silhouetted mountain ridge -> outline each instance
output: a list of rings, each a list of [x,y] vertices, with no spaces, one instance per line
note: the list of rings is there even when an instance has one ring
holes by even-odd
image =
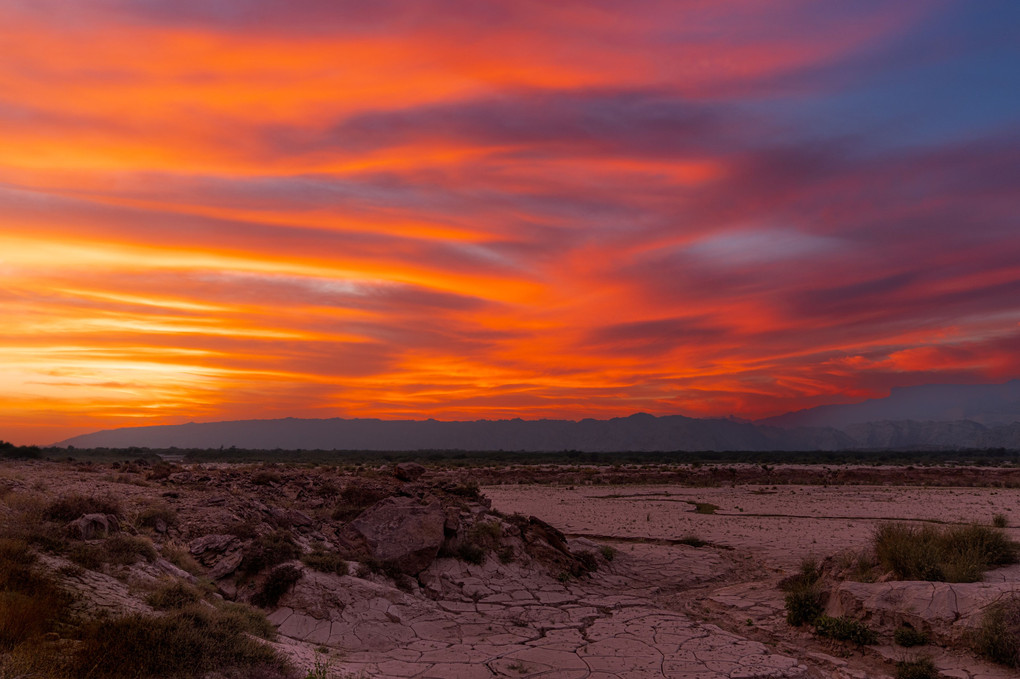
[[[703,450],[837,449],[853,444],[849,437],[835,430],[791,431],[722,419],[695,419],[677,415],[660,417],[640,414],[606,420],[489,420],[467,421],[348,419],[302,419],[256,420],[122,428],[75,437],[56,445],[82,447],[216,448],[221,446],[254,449],[429,450],[510,450],[547,451],[580,450],[585,452]]]
[[[889,397],[847,405],[824,406],[755,422],[733,419],[698,419],[677,415],[658,417],[645,413],[603,420],[525,420],[521,419],[462,421],[355,419],[298,419],[254,420],[124,428],[93,433],[66,440],[57,446],[93,447],[206,448],[363,450],[367,451],[446,450],[557,452],[567,450],[602,452],[824,450],[938,448],[1005,448],[1020,451],[1020,379],[997,385],[937,385],[896,389]]]

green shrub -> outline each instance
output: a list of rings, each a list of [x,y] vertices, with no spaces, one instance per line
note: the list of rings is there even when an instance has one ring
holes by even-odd
[[[322,547],[317,545],[312,551],[302,556],[301,561],[311,568],[320,572],[336,574],[341,576],[349,574],[349,567],[347,561],[343,559],[339,553],[335,552],[331,552]]]
[[[821,590],[815,585],[802,585],[787,592],[785,598],[785,606],[787,613],[786,620],[790,625],[799,626],[812,623],[821,615],[823,607]]]
[[[1001,529],[975,525],[941,527],[886,523],[878,526],[874,536],[875,551],[880,565],[900,580],[924,580],[954,582],[974,582],[980,580],[985,570],[993,567],[1017,562],[1018,555],[1017,544],[1009,540]]]
[[[692,547],[699,548],[707,545],[708,542],[695,535],[688,535],[679,539],[678,543]]]
[[[1009,525],[1009,521],[1007,516],[1002,513],[998,513],[993,516],[992,523],[995,527],[1000,529],[1005,528]]]
[[[171,507],[164,503],[155,503],[146,507],[139,512],[137,523],[140,526],[150,528],[156,528],[161,520],[168,527],[175,525],[177,522],[177,512]]]
[[[976,652],[989,660],[1014,668],[1020,667],[1020,595],[1013,595],[989,607],[984,613],[980,626],[974,636],[973,645]]]
[[[158,558],[158,554],[150,540],[144,537],[121,534],[116,534],[105,540],[99,547],[105,561],[122,565],[130,565],[141,559],[151,562]]]
[[[239,568],[243,572],[247,574],[254,574],[283,562],[301,557],[301,550],[294,542],[291,534],[283,529],[269,534],[258,536],[246,549]]]
[[[269,573],[258,592],[252,596],[252,603],[263,608],[275,607],[281,598],[302,576],[301,570],[292,565],[283,565],[275,568]]]
[[[933,662],[930,658],[919,658],[919,659],[908,661],[900,661],[896,663],[896,679],[937,679],[941,676]]]
[[[573,554],[580,566],[579,571],[574,575],[579,575],[591,573],[597,571],[599,566],[598,560],[595,552],[588,550],[579,550]]]
[[[43,509],[43,515],[47,520],[66,522],[72,521],[83,515],[96,513],[105,514],[110,514],[120,517],[123,512],[121,503],[116,498],[72,494],[53,501]]]
[[[247,674],[282,678],[291,675],[293,671],[284,659],[269,646],[240,632],[218,610],[203,606],[193,606],[161,616],[130,615],[96,622],[83,630],[81,643],[71,660],[69,669],[72,675],[94,679],[118,679],[126,677],[157,677],[169,679],[204,676],[212,672],[245,670]]]
[[[200,592],[195,587],[175,580],[163,584],[147,596],[146,600],[149,605],[158,610],[178,610],[198,604],[202,599]]]
[[[923,631],[917,630],[912,627],[906,626],[901,626],[894,631],[894,642],[898,645],[904,647],[911,647],[929,644],[929,638]]]
[[[484,563],[487,552],[485,548],[473,542],[465,542],[460,543],[457,547],[456,552],[456,556],[462,560],[472,564],[479,565]]]
[[[480,521],[472,525],[467,532],[468,539],[475,541],[490,547],[494,547],[502,541],[503,534],[502,525],[497,521],[492,520],[488,521]]]
[[[878,634],[856,619],[845,617],[832,617],[824,615],[819,615],[814,622],[816,635],[841,641],[848,641],[860,645],[867,645],[876,643]]]
[[[224,626],[229,629],[250,634],[271,641],[276,640],[276,629],[263,612],[246,604],[233,602],[222,601],[216,604],[220,612],[220,618]]]
[[[821,576],[821,572],[817,560],[812,557],[802,559],[798,572],[781,580],[779,584],[779,588],[784,591],[789,592],[810,587],[816,584]]]
[[[607,562],[612,562],[615,558],[617,554],[617,549],[609,545],[602,545],[598,548],[603,558],[605,558]]]

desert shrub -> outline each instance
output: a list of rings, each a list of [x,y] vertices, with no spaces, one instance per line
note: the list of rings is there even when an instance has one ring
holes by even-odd
[[[462,560],[472,564],[479,565],[483,564],[488,551],[484,547],[474,542],[465,541],[458,544],[456,551],[456,556]]]
[[[843,641],[848,641],[860,645],[874,644],[877,640],[877,633],[856,619],[845,617],[833,617],[821,615],[814,620],[815,632],[818,636]]]
[[[65,613],[70,597],[49,577],[35,568],[35,556],[23,540],[0,539],[0,650],[6,651],[50,631]]]
[[[319,497],[326,498],[336,497],[340,492],[340,488],[331,479],[320,479],[313,488],[313,492]]]
[[[150,528],[156,528],[160,522],[164,523],[167,527],[177,524],[177,511],[165,503],[153,503],[141,510],[138,515],[137,522],[139,526]]]
[[[841,553],[836,562],[838,570],[842,573],[842,577],[851,581],[871,583],[876,581],[878,576],[876,572],[877,560],[866,550],[849,550]]]
[[[1020,667],[1020,595],[1013,595],[987,608],[983,615],[981,623],[974,636],[973,641],[974,650],[982,656],[997,663],[1016,668]]]
[[[99,570],[105,562],[105,556],[102,549],[97,545],[79,543],[71,546],[66,553],[67,558],[80,567],[89,570]]]
[[[607,562],[611,562],[615,559],[617,552],[615,548],[609,545],[603,545],[598,548],[600,552]]]
[[[509,564],[515,561],[516,555],[514,548],[510,545],[503,545],[496,550],[499,561],[503,564]]]
[[[145,537],[122,534],[117,534],[107,539],[98,547],[105,561],[122,565],[130,565],[141,559],[148,561],[154,561],[158,555],[151,541]]]
[[[696,513],[703,514],[714,514],[719,508],[718,506],[711,503],[703,502],[696,502],[695,504],[696,510],[695,508]]]
[[[202,599],[201,594],[194,586],[174,580],[164,583],[146,597],[147,604],[158,610],[179,610],[199,603]]]
[[[176,542],[169,541],[164,543],[161,549],[163,557],[181,569],[193,575],[197,576],[202,573],[202,568],[194,558],[187,547]]]
[[[287,531],[279,530],[256,538],[246,549],[239,568],[245,573],[253,574],[286,561],[298,558],[301,553],[300,549],[294,542],[292,537]]]
[[[453,484],[444,489],[451,494],[473,500],[477,500],[481,498],[482,494],[478,483],[474,481],[468,481],[463,483]]]
[[[329,659],[324,659],[316,658],[313,664],[312,668],[310,668],[304,678],[305,679],[329,679],[333,676],[331,670],[332,665]]]
[[[282,596],[303,576],[300,569],[292,565],[283,565],[275,568],[269,573],[258,592],[251,599],[252,603],[263,608],[275,607]]]
[[[480,521],[474,524],[468,529],[453,551],[454,556],[469,563],[477,565],[484,563],[486,555],[491,551],[498,548],[502,542],[503,532],[502,525],[496,520]]]
[[[282,477],[276,472],[265,470],[254,473],[251,480],[254,485],[262,485],[281,484],[283,481]]]
[[[1009,524],[1008,517],[1002,513],[998,513],[993,516],[992,521],[993,526],[997,528],[1006,528]]]
[[[8,442],[0,441],[0,458],[17,459],[38,459],[41,455],[41,450],[36,446],[17,446]]]
[[[904,647],[911,647],[929,644],[928,636],[922,631],[905,625],[898,628],[894,631],[894,642],[898,645]]]
[[[896,679],[937,679],[941,676],[933,662],[930,658],[918,658],[920,659],[899,661],[896,664]]]
[[[779,584],[779,588],[784,591],[789,592],[810,587],[816,584],[822,575],[817,560],[812,557],[807,557],[801,560],[798,572],[781,580]]]
[[[276,640],[276,629],[263,612],[246,604],[233,602],[221,601],[217,605],[222,623],[226,628],[250,634],[271,641]]]
[[[472,525],[468,532],[468,538],[490,546],[495,546],[501,542],[503,535],[502,526],[498,521],[493,520],[489,521],[480,521]]]
[[[146,475],[146,478],[150,480],[161,480],[166,479],[170,474],[179,470],[178,466],[161,460],[153,463],[150,470]]]
[[[225,529],[225,532],[233,535],[241,540],[251,540],[256,538],[260,535],[259,530],[261,522],[249,519],[232,524]]]
[[[44,518],[53,521],[70,522],[83,515],[97,513],[121,516],[123,512],[121,504],[117,499],[108,497],[92,496],[73,494],[55,500],[48,504],[43,511]]]
[[[349,570],[348,562],[343,559],[339,553],[329,551],[318,545],[310,552],[301,557],[302,562],[311,568],[318,571],[328,573],[333,573],[339,575],[347,575]]]
[[[597,571],[599,566],[598,560],[595,552],[588,550],[580,550],[574,553],[574,557],[579,565],[579,571],[576,575],[591,573]]]
[[[680,544],[696,548],[707,546],[708,542],[695,535],[686,535],[678,540],[678,544]]]
[[[873,539],[876,554],[881,566],[901,580],[924,580],[954,582],[972,582],[980,580],[986,569],[1017,562],[1017,544],[1010,541],[1001,529],[975,525],[942,527],[909,525],[896,523],[878,525]]]
[[[293,672],[284,659],[269,646],[248,636],[239,630],[217,610],[206,606],[192,606],[160,616],[131,615],[99,621],[83,629],[81,642],[70,663],[71,675],[99,679],[118,679],[124,677],[154,677],[179,679],[201,676],[214,672],[243,670],[251,675],[286,677]]]
[[[787,613],[786,620],[790,625],[799,626],[813,623],[821,614],[823,609],[822,592],[815,584],[797,586],[787,591],[784,601]]]

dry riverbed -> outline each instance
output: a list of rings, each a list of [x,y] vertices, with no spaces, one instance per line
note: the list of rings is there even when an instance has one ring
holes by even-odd
[[[476,487],[472,468],[383,467],[342,470],[325,466],[134,463],[114,465],[15,461],[0,465],[0,515],[8,546],[30,543],[36,569],[47,569],[60,586],[74,591],[77,609],[158,619],[175,613],[153,609],[153,595],[176,583],[193,592],[209,615],[234,605],[259,607],[277,631],[264,642],[290,661],[298,679],[401,677],[436,679],[515,677],[590,679],[666,678],[675,679],[884,679],[896,675],[896,661],[930,655],[946,678],[1005,679],[1016,672],[980,660],[957,644],[931,644],[919,650],[893,646],[887,619],[876,644],[864,646],[816,638],[808,628],[788,626],[780,581],[797,571],[804,559],[866,548],[878,523],[889,521],[930,524],[989,524],[995,514],[1005,518],[1009,536],[1020,540],[1020,490],[1000,487],[742,484],[709,487],[668,484],[581,485],[513,483]],[[1020,579],[1020,566],[988,572],[985,583],[938,590],[963,603],[1011,590]],[[61,657],[84,648],[80,632],[56,626],[31,647]],[[0,661],[0,677],[15,676],[13,655]],[[228,667],[205,679],[254,676]],[[114,544],[136,551],[112,558]],[[883,485],[901,478],[891,469]],[[288,576],[269,598],[273,582]]]

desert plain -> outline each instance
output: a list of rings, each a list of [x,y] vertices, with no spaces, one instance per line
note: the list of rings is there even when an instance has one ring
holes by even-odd
[[[229,606],[247,606],[270,624],[260,633],[242,632],[276,654],[266,667],[235,658],[216,666],[168,671],[165,676],[308,678],[410,677],[441,679],[504,677],[729,679],[784,678],[880,679],[901,676],[903,665],[926,659],[943,678],[996,679],[1017,676],[1016,670],[978,657],[970,640],[988,606],[1011,596],[1020,582],[1020,565],[994,567],[973,583],[903,582],[880,572],[857,580],[847,576],[882,524],[933,526],[997,525],[1012,540],[1020,539],[1020,486],[1012,468],[717,465],[708,470],[682,466],[568,466],[484,468],[414,465],[234,465],[139,460],[120,463],[6,461],[0,464],[0,524],[6,544],[22,545],[25,561],[70,595],[70,604],[39,638],[13,635],[3,648],[0,677],[161,676],[155,667],[95,664],[86,676],[89,648],[114,653],[80,630],[106,621],[158,619],[195,605],[217,615]],[[855,621],[870,630],[867,643],[821,636],[811,625],[789,625],[783,586],[814,563],[827,616]],[[908,648],[893,641],[903,627],[922,633],[927,643]],[[168,591],[187,592],[185,604],[165,602]]]

